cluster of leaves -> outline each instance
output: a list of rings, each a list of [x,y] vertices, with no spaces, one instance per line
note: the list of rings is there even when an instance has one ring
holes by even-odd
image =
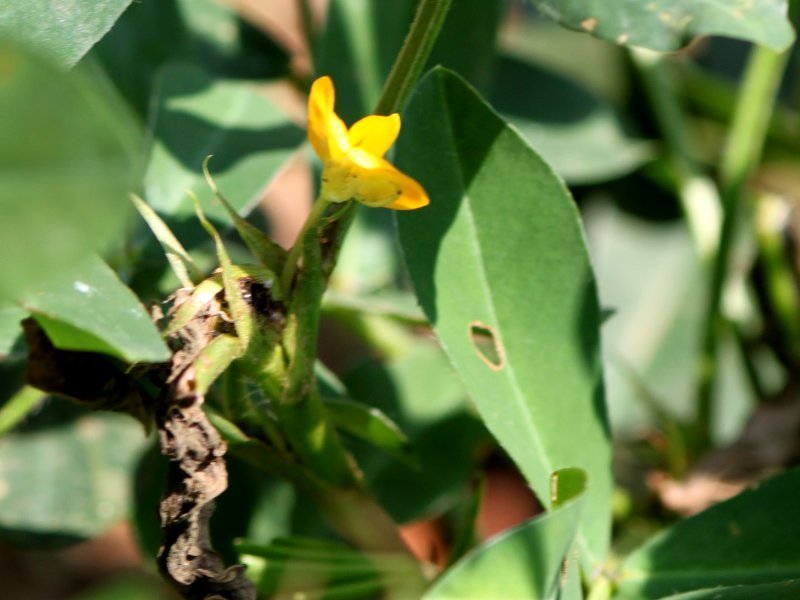
[[[406,104],[393,162],[425,186],[432,205],[417,212],[361,211],[301,238],[304,260],[294,288],[280,289],[286,253],[272,241],[258,203],[263,191],[305,149],[303,128],[258,87],[308,89],[285,33],[259,31],[230,6],[210,0],[99,0],[90,4],[36,1],[0,10],[0,103],[4,268],[0,276],[0,349],[4,400],[0,413],[0,540],[31,547],[54,548],[94,537],[120,518],[131,515],[144,553],[155,557],[161,540],[156,510],[168,467],[133,418],[66,405],[38,388],[134,415],[150,426],[170,378],[164,363],[191,365],[196,393],[205,397],[209,419],[228,443],[229,489],[219,499],[211,539],[228,563],[244,562],[261,598],[302,593],[308,597],[545,598],[792,598],[800,588],[793,499],[800,486],[800,471],[790,470],[686,520],[671,525],[651,490],[642,490],[642,472],[659,469],[678,479],[712,446],[734,441],[754,406],[778,395],[791,411],[800,364],[800,290],[791,251],[800,234],[790,227],[800,119],[791,18],[799,8],[784,1],[548,0],[508,4],[478,0],[331,0],[323,23],[305,22],[313,70],[337,82],[337,110],[348,123],[374,110],[418,7],[447,15],[433,47],[411,47],[429,65]],[[514,463],[547,512],[481,544],[474,529],[482,488],[473,483],[492,455]],[[432,584],[406,556],[392,525],[434,516],[453,539]],[[761,463],[739,483],[792,464],[792,450]],[[659,54],[710,34],[741,40],[707,39],[677,56]],[[142,301],[168,308],[157,328]],[[109,597],[156,593],[121,584]],[[741,76],[741,58],[751,47],[748,71]],[[782,101],[772,107],[785,69]],[[741,92],[721,73],[744,80]],[[131,219],[130,190],[141,217]],[[317,320],[324,327],[316,360]]]

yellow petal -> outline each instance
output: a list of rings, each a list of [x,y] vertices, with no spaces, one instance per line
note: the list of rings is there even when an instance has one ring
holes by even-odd
[[[308,116],[308,138],[317,153],[324,161],[341,157],[347,150],[348,146],[346,126],[334,111],[335,93],[333,83],[330,77],[325,76],[316,80],[312,85],[309,97]]]
[[[399,210],[410,210],[427,206],[429,200],[422,186],[412,178],[402,173],[386,160],[370,154],[358,148],[351,148],[348,154],[352,161],[350,172],[350,180],[354,182],[352,189],[352,198],[368,206],[393,208]]]
[[[352,126],[348,133],[348,140],[351,147],[359,148],[378,157],[382,157],[394,143],[400,131],[400,116],[395,113],[389,116],[372,115],[361,119]]]
[[[400,183],[401,189],[401,194],[393,203],[386,205],[386,208],[397,210],[413,210],[427,206],[430,202],[429,198],[424,189],[417,181],[398,171],[398,174],[405,180]]]

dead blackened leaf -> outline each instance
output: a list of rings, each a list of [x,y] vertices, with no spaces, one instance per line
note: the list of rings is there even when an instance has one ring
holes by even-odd
[[[227,473],[224,457],[226,446],[219,434],[209,422],[202,408],[204,397],[196,393],[193,367],[182,368],[174,374],[156,416],[162,452],[170,461],[165,493],[160,505],[160,513],[163,541],[158,558],[160,570],[181,592],[185,598],[193,600],[255,600],[256,594],[254,586],[245,576],[243,566],[226,567],[211,545],[209,523],[214,507],[214,499],[227,488]]]
[[[44,331],[33,319],[29,318],[22,322],[29,354],[27,366],[27,380],[30,385],[48,393],[69,398],[96,410],[105,410],[127,413],[137,418],[148,428],[152,424],[153,402],[142,389],[137,380],[143,378],[158,377],[158,373],[164,370],[164,365],[142,365],[130,367],[109,356],[97,353],[72,351],[55,348]]]

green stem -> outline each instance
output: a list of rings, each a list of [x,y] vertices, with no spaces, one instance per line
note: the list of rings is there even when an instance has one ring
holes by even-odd
[[[452,3],[452,0],[420,0],[412,25],[385,84],[380,98],[374,110],[374,114],[385,115],[401,111],[417,82],[428,59]]]
[[[787,221],[790,217],[790,210],[787,206],[787,200],[766,193],[757,198],[756,232],[765,281],[765,286],[770,310],[779,325],[778,332],[783,341],[784,349],[792,365],[800,364],[800,303],[800,295],[798,291],[792,261],[787,257],[783,232],[788,225]]]
[[[631,56],[638,68],[655,117],[665,141],[677,182],[679,200],[698,255],[702,263],[708,263],[716,252],[721,224],[721,202],[717,188],[696,159],[685,118],[662,54],[642,49],[632,49]]]
[[[314,204],[310,213],[305,223],[294,244],[288,254],[281,277],[281,290],[287,295],[293,280],[303,246],[302,242],[306,233],[311,229],[316,227],[330,202],[320,196]]]
[[[770,115],[772,111],[781,77],[788,57],[787,53],[780,54],[758,45],[751,51],[738,102],[720,165],[720,184],[723,202],[723,220],[718,249],[713,266],[704,324],[701,354],[698,366],[697,413],[698,443],[706,446],[710,441],[712,402],[717,360],[718,340],[723,323],[722,306],[722,297],[725,284],[728,279],[731,260],[738,224],[742,217],[742,201],[746,182],[760,159]]]
[[[3,435],[12,429],[27,415],[29,411],[45,397],[45,393],[31,386],[24,386],[5,403],[0,409],[0,435]]]

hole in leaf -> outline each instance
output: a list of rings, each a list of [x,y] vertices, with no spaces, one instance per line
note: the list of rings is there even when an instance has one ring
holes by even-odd
[[[479,357],[493,370],[498,371],[504,367],[505,363],[505,352],[501,342],[497,333],[492,327],[477,321],[473,321],[469,326],[469,333],[470,339]]]

